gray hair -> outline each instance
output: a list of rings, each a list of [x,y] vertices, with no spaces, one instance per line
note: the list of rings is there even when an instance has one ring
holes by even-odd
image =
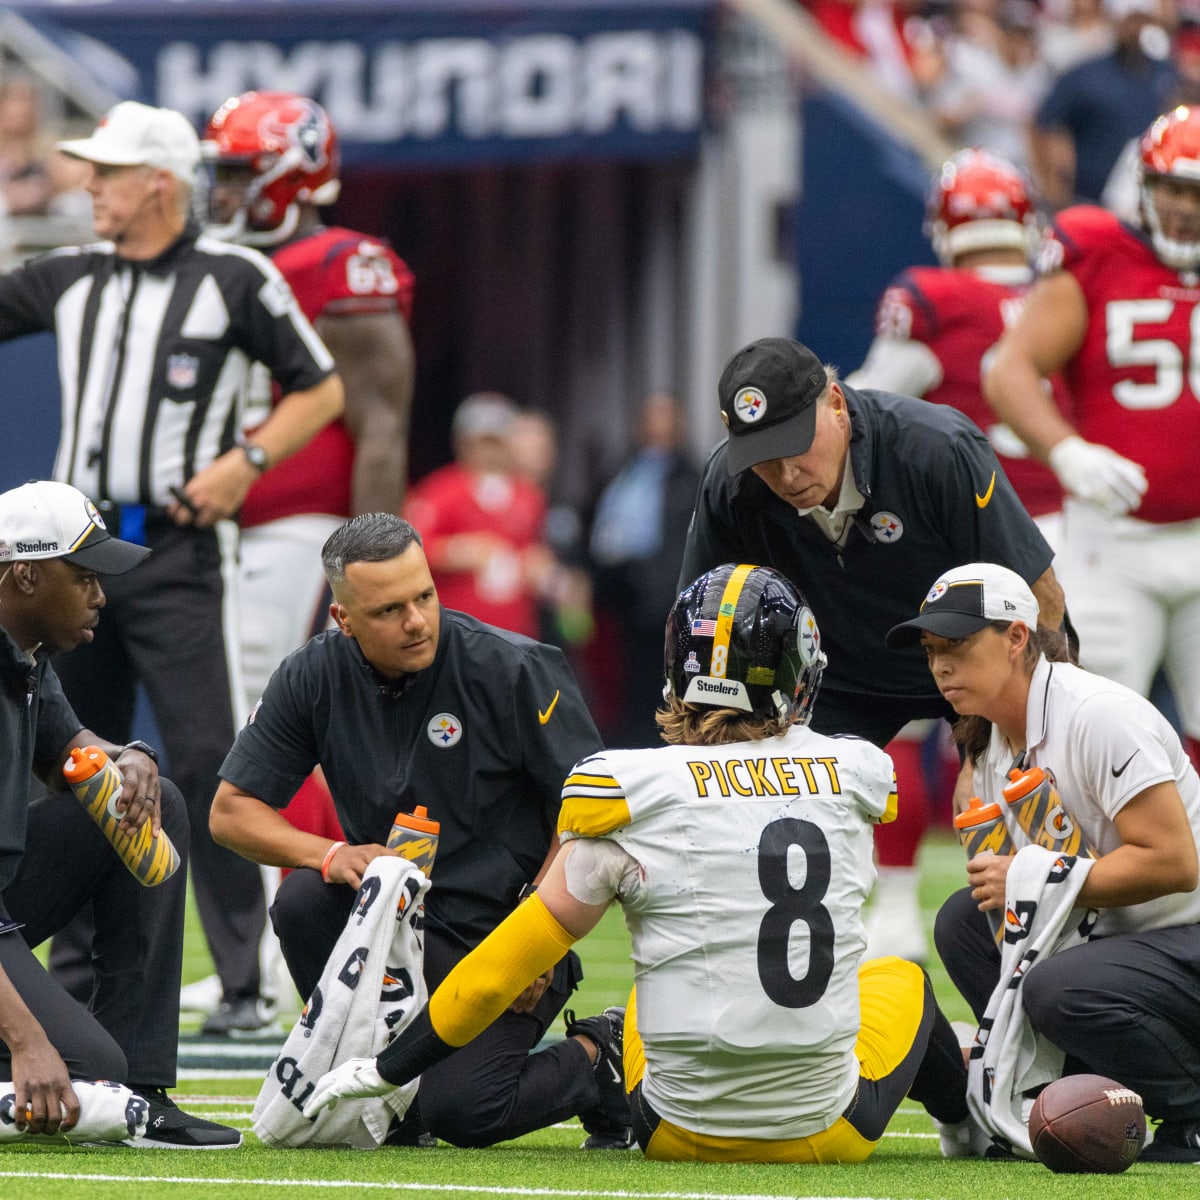
[[[374,512],[359,515],[343,524],[330,535],[322,547],[321,556],[324,572],[332,590],[336,594],[345,581],[345,571],[348,564],[358,562],[379,562],[391,560],[405,552],[414,544],[423,546],[419,532],[406,520],[390,513]]]
[[[832,385],[840,382],[840,372],[837,366],[830,364],[824,364],[823,369],[826,381],[824,389],[818,398],[818,403],[828,403],[830,399]]]

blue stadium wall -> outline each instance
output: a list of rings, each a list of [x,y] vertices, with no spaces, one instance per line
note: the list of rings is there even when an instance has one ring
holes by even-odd
[[[914,151],[904,147],[840,95],[822,92],[806,99],[803,116],[803,186],[794,231],[801,300],[796,336],[822,358],[847,373],[860,365],[872,338],[874,311],[882,292],[892,277],[909,266],[935,262],[922,228],[929,172]]]

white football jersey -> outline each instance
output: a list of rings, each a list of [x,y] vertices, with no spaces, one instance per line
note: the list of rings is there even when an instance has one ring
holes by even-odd
[[[796,725],[784,737],[712,747],[684,746],[606,752],[579,763],[564,786],[560,836],[612,839],[640,864],[619,897],[633,941],[638,1027],[646,1051],[645,1097],[661,1116],[693,1132],[725,1137],[798,1138],[827,1129],[851,1101],[860,1072],[853,1050],[859,1027],[857,972],[865,946],[861,909],[874,881],[872,824],[895,818],[895,784],[887,754],[860,739],[828,737]]]

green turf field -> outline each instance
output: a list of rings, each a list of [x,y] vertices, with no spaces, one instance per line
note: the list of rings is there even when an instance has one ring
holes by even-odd
[[[0,1155],[0,1195],[7,1198],[58,1197],[94,1200],[236,1200],[289,1194],[306,1198],[344,1197],[350,1192],[436,1197],[440,1200],[475,1197],[663,1198],[667,1200],[743,1200],[755,1197],[834,1197],[873,1200],[1104,1200],[1115,1199],[1191,1200],[1200,1197],[1200,1167],[1135,1165],[1122,1176],[1054,1176],[1038,1164],[941,1160],[931,1122],[916,1104],[903,1106],[871,1161],[856,1167],[811,1167],[659,1164],[646,1162],[638,1152],[586,1154],[577,1149],[584,1132],[572,1122],[484,1151],[455,1150],[283,1151],[262,1149],[249,1132],[249,1117],[259,1077],[245,1073],[197,1074],[187,1070],[175,1095],[183,1106],[246,1131],[246,1143],[240,1150],[211,1153],[13,1146]],[[625,1000],[631,982],[627,938],[618,914],[612,912],[581,948],[587,978],[572,1003],[582,1015]],[[962,854],[948,838],[930,845],[922,855],[923,902],[930,921],[939,900],[961,881]],[[210,965],[195,927],[190,930],[184,981],[206,974]],[[944,1009],[954,1019],[968,1014],[937,963],[931,974]]]

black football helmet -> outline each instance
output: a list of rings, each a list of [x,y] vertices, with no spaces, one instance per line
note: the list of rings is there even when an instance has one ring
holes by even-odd
[[[801,592],[785,577],[770,567],[724,564],[707,572],[681,592],[671,611],[666,625],[664,697],[696,704],[737,709],[754,715],[798,721],[807,725],[826,664],[816,621]]]

